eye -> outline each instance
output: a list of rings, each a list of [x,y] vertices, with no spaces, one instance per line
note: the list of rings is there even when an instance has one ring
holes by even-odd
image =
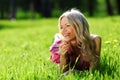
[[[65,26],[69,27],[72,26],[68,24]]]
[[[60,29],[63,29],[62,25],[61,27],[60,25]]]

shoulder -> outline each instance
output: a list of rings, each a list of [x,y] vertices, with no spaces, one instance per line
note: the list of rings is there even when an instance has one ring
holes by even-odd
[[[100,55],[101,45],[101,41],[102,43],[101,38],[99,35],[91,34],[91,38],[94,44],[95,52],[98,54],[96,55]]]
[[[91,38],[94,44],[95,53],[99,56],[100,56],[101,46],[101,41],[102,43],[101,38],[101,37],[97,35],[91,34]]]
[[[99,66],[100,55],[101,49],[101,37],[100,36],[95,34],[92,34],[90,35],[94,45],[94,53],[93,53],[95,57],[95,60],[91,62],[91,67],[95,67]]]
[[[94,41],[101,41],[101,37],[98,35],[94,34],[90,34],[91,39]]]

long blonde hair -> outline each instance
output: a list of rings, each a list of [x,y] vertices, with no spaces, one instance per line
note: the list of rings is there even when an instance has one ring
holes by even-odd
[[[90,61],[94,59],[94,56],[92,55],[93,51],[93,43],[91,39],[89,29],[89,25],[85,17],[79,10],[75,9],[70,9],[72,10],[67,11],[61,15],[58,22],[58,26],[60,26],[60,22],[63,17],[67,17],[69,22],[70,22],[73,27],[75,29],[76,35],[76,39],[77,45],[80,49],[81,48],[83,54],[87,55],[88,57],[88,61]]]

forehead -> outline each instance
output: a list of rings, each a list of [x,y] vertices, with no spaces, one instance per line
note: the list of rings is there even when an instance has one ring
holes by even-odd
[[[67,17],[65,16],[61,18],[60,23],[60,24],[69,23],[69,21]]]

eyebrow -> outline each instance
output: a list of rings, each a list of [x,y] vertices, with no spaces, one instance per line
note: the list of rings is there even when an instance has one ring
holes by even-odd
[[[67,25],[71,25],[68,23],[64,24]]]

